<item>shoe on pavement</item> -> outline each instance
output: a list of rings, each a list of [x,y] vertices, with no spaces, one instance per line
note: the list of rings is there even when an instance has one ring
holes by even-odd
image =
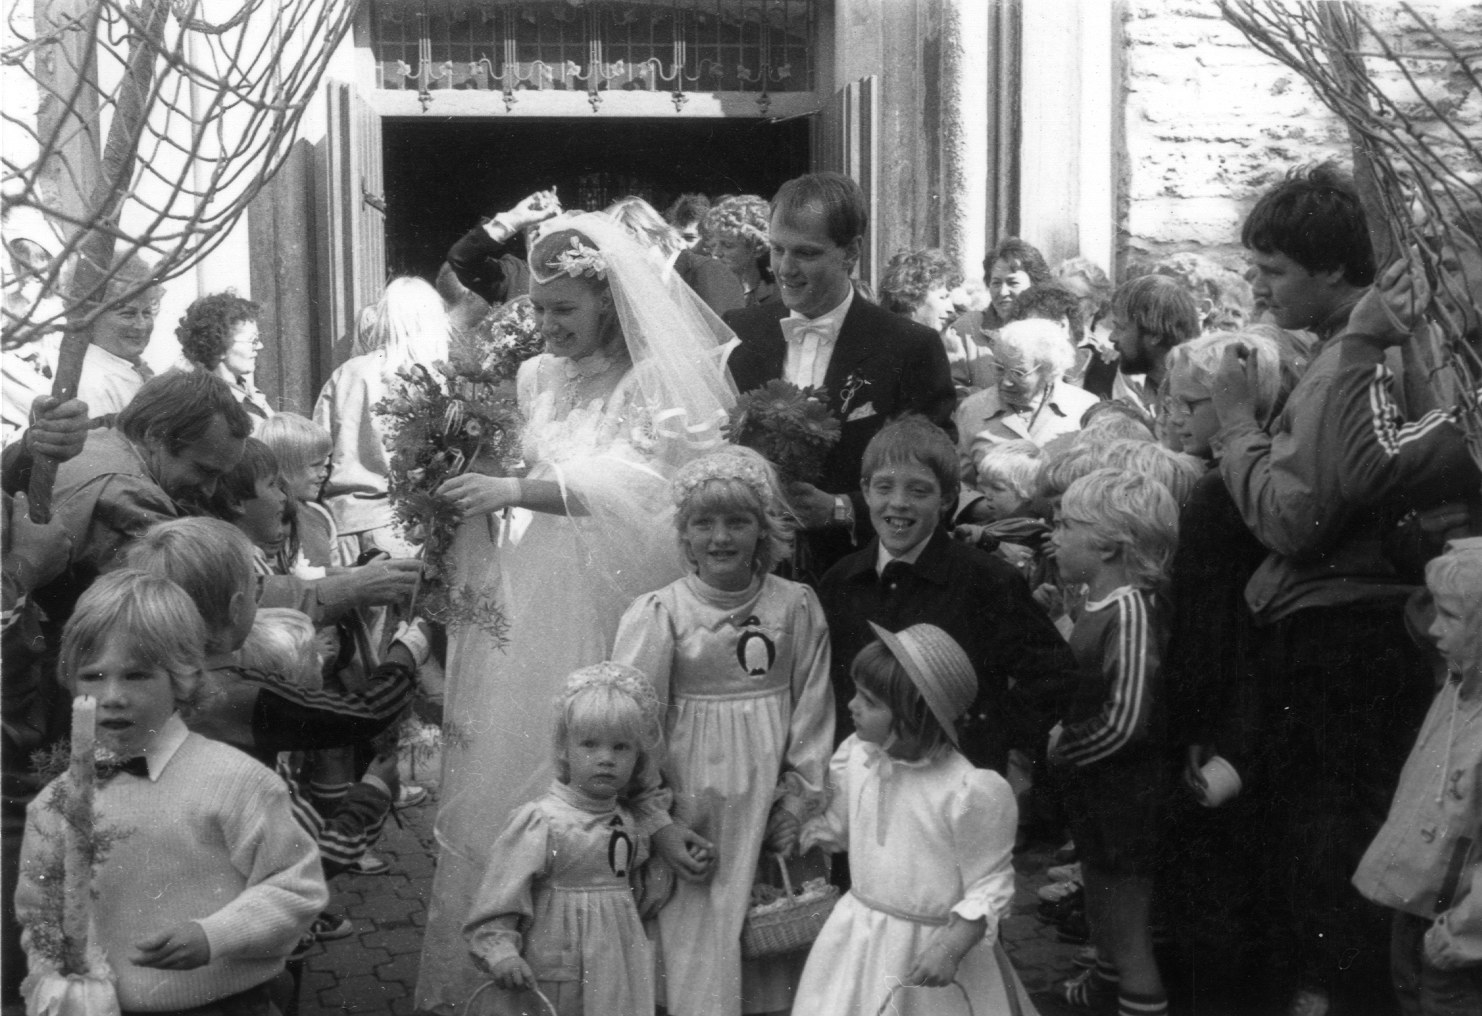
[[[342,939],[348,937],[354,933],[354,926],[352,921],[346,916],[342,914],[335,914],[325,911],[320,914],[311,925],[310,934],[318,941],[330,941]]]
[[[1081,867],[1079,861],[1069,864],[1053,866],[1046,870],[1046,876],[1053,882],[1083,882]]]
[[[1037,897],[1044,903],[1056,904],[1082,891],[1082,883],[1071,881],[1061,881],[1050,883],[1037,889]]]
[[[1057,993],[1061,1001],[1073,1008],[1095,1013],[1114,1013],[1118,1006],[1118,992],[1114,985],[1097,976],[1096,970],[1093,966],[1059,985]]]
[[[429,792],[425,787],[413,784],[401,784],[394,807],[400,809],[415,807],[425,802],[429,796]]]
[[[389,872],[391,868],[390,863],[384,859],[366,852],[355,864],[353,868],[356,874],[369,875],[380,875]]]

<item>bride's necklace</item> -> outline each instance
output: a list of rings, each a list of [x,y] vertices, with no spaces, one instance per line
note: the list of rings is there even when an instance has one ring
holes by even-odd
[[[561,361],[565,379],[562,388],[562,400],[567,407],[573,407],[590,400],[592,392],[601,380],[615,369],[626,364],[628,358],[625,351],[615,356],[596,351],[578,360],[565,359]]]

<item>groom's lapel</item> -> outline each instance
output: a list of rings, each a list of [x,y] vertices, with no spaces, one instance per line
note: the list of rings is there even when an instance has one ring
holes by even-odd
[[[830,407],[837,415],[842,407],[843,390],[849,380],[863,365],[877,354],[883,340],[871,326],[871,311],[875,309],[857,294],[840,329],[825,375],[824,386],[828,393]]]

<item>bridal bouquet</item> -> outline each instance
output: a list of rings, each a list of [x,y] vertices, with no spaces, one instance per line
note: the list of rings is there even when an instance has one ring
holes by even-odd
[[[543,344],[527,298],[498,309],[468,338],[456,342],[447,361],[427,367],[417,364],[399,373],[394,391],[374,408],[386,426],[389,461],[388,490],[395,519],[409,543],[420,546],[425,575],[413,606],[424,617],[447,624],[474,623],[500,638],[505,624],[491,593],[457,585],[449,555],[462,517],[455,507],[435,494],[441,483],[477,465],[478,471],[493,475],[512,475],[523,466],[519,452],[521,421],[514,384],[520,364],[539,351]]]
[[[829,411],[822,388],[800,388],[784,380],[773,380],[759,388],[740,396],[731,412],[729,435],[731,442],[752,448],[772,462],[784,482],[811,481],[816,478],[828,453],[841,437],[841,424]]]

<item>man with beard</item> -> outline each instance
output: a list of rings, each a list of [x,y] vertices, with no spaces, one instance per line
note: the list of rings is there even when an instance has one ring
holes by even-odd
[[[1175,280],[1161,275],[1146,275],[1124,283],[1114,294],[1111,312],[1112,340],[1119,353],[1120,384],[1114,387],[1113,396],[1131,403],[1151,420],[1159,419],[1158,392],[1165,378],[1167,356],[1174,346],[1197,337],[1201,334],[1200,314],[1192,296]]]

